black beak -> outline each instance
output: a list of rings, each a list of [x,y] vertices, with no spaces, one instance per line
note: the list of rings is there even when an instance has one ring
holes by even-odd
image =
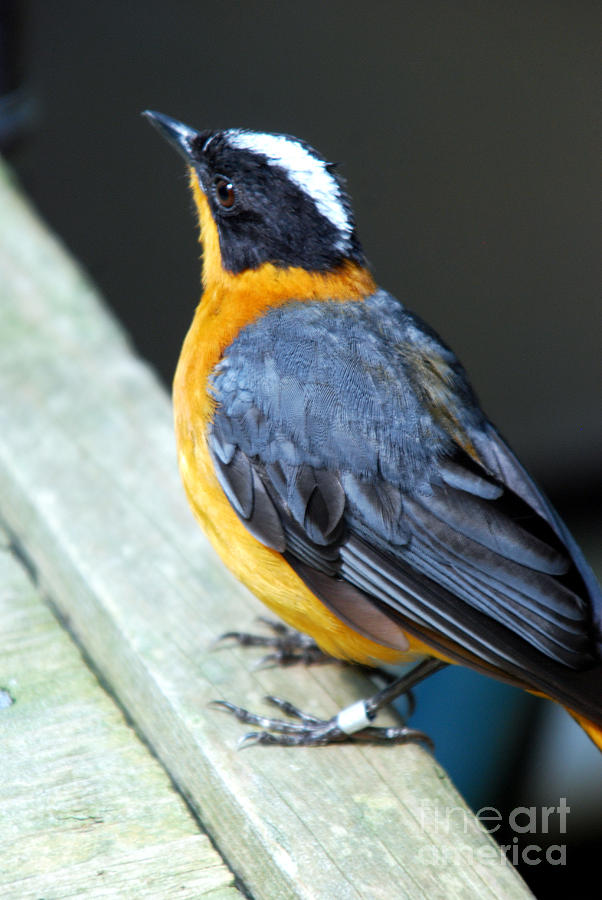
[[[190,165],[193,161],[192,157],[194,140],[202,137],[200,133],[179,121],[156,111],[147,110],[142,113],[159,132],[162,136],[166,138],[186,160]],[[197,142],[197,153],[202,145]]]

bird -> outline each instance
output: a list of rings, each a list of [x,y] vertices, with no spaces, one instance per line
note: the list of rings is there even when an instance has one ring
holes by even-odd
[[[182,347],[173,382],[173,404],[179,469],[191,509],[223,563],[287,626],[312,640],[326,656],[373,668],[403,667],[403,674],[372,697],[359,700],[324,721],[278,698],[270,698],[288,718],[266,718],[224,700],[215,703],[262,730],[247,736],[261,743],[311,745],[346,740],[402,741],[426,738],[406,725],[378,728],[372,724],[379,709],[446,664],[461,664],[565,706],[602,751],[602,593],[592,571],[564,522],[483,412],[462,365],[436,332],[375,281],[359,239],[347,187],[336,167],[300,138],[239,128],[198,130],[157,111],[143,113],[184,158],[200,226],[203,294]]]

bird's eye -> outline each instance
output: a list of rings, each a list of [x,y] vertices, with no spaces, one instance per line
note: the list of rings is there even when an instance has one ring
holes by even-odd
[[[232,182],[222,176],[217,176],[214,181],[214,196],[221,207],[225,209],[230,209],[234,206],[236,199],[236,194],[234,186]]]

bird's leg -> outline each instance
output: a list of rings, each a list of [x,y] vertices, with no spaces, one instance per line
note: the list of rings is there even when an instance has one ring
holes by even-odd
[[[419,663],[409,672],[367,699],[361,700],[340,711],[337,715],[328,720],[319,719],[305,713],[287,701],[270,696],[265,699],[297,722],[270,718],[255,714],[226,701],[213,701],[210,706],[230,713],[243,722],[260,727],[267,730],[248,733],[241,739],[239,746],[246,746],[252,743],[275,744],[286,746],[313,746],[339,742],[403,743],[411,741],[423,742],[432,747],[432,740],[422,732],[403,725],[394,727],[376,727],[372,725],[378,711],[409,690],[425,678],[444,667],[446,663],[433,658],[428,658]]]
[[[253,646],[270,648],[270,652],[265,655],[258,661],[257,668],[272,666],[287,666],[302,663],[306,665],[336,662],[334,658],[323,652],[313,640],[307,635],[290,628],[283,623],[264,617],[259,617],[259,621],[271,629],[272,635],[261,635],[235,631],[226,632],[219,637],[218,643],[226,640],[230,640],[243,647]]]

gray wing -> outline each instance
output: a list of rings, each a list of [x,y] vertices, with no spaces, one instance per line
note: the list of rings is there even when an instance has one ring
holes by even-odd
[[[400,625],[453,658],[504,673],[520,683],[541,684],[561,694],[575,672],[591,667],[597,659],[593,621],[601,608],[595,581],[559,519],[480,412],[462,370],[448,348],[391,297],[381,292],[365,304],[295,304],[272,312],[240,334],[215,371],[212,386],[218,405],[208,438],[219,480],[237,514],[259,541],[279,551],[322,601],[358,631],[386,645],[397,646]]]

